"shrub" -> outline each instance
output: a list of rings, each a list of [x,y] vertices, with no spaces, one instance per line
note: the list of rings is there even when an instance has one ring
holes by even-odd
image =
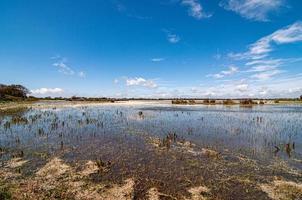
[[[229,99],[225,100],[223,102],[224,105],[232,105],[236,103],[232,100],[230,99]]]
[[[27,97],[27,93],[28,94],[30,93],[28,89],[25,87],[21,85],[8,85],[0,84],[0,99],[16,100],[14,99],[17,98],[23,98],[23,99]]]
[[[250,105],[255,104],[255,101],[254,103],[252,99],[243,99],[245,100],[241,100],[240,103],[242,105]]]
[[[208,99],[206,99],[204,100],[203,101],[204,104],[209,104],[210,102],[210,100]]]
[[[216,100],[210,100],[210,104],[215,104],[216,102]]]

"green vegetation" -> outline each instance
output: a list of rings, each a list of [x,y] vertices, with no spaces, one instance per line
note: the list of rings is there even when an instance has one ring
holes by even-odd
[[[0,200],[8,200],[12,199],[12,195],[11,192],[7,186],[1,184],[3,183],[0,183],[0,184]]]

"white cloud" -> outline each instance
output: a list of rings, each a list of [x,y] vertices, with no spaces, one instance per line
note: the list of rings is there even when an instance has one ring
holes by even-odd
[[[247,84],[240,84],[236,86],[236,90],[241,91],[239,92],[244,92],[248,91],[249,87],[248,89],[249,85]]]
[[[270,56],[273,51],[275,50],[275,46],[283,44],[287,44],[291,43],[302,42],[302,22],[299,21],[280,29],[276,31],[271,34],[261,38],[254,43],[248,46],[248,51],[242,53],[232,54],[234,53],[229,54],[230,57],[235,59],[246,60],[245,66],[251,67],[244,72],[254,73],[249,78],[260,80],[266,80],[270,79],[275,76],[284,72],[284,70],[280,70],[279,68],[285,66],[290,63],[299,62],[301,61],[301,58],[281,58],[275,59]]]
[[[273,41],[278,44],[282,44],[291,43],[302,41],[302,22],[300,21],[286,27],[275,32],[269,37],[271,41]]]
[[[222,0],[219,5],[227,10],[233,11],[234,12],[238,14],[247,19],[258,21],[267,21],[269,20],[269,16],[272,12],[277,11],[284,5],[284,0]]]
[[[202,6],[198,0],[182,0],[182,2],[181,3],[186,6],[189,6],[189,10],[188,11],[189,15],[197,19],[199,19],[211,17],[211,15],[207,14],[203,11],[203,7]]]
[[[136,77],[134,78],[127,78],[126,81],[126,85],[129,86],[140,86],[148,88],[156,88],[157,86],[157,84],[152,80],[148,80],[140,77]]]
[[[207,76],[211,76],[217,79],[223,78],[225,76],[223,75],[218,73],[218,74],[209,75]]]
[[[119,97],[128,97],[161,98],[173,98],[177,97],[182,98],[188,97],[195,98],[249,98],[253,97],[260,98],[268,98],[291,97],[299,97],[302,93],[302,74],[300,74],[289,76],[285,76],[285,74],[281,74],[277,78],[266,80],[260,80],[253,78],[244,79],[236,80],[228,80],[224,81],[219,84],[218,85],[216,81],[214,84],[210,83],[205,83],[198,86],[188,86],[184,87],[175,85],[167,87],[163,86],[160,86],[151,90],[143,90],[140,88],[132,87],[134,88],[122,89],[120,92]],[[135,78],[134,77],[135,81],[131,83],[138,82],[139,78]]]
[[[213,77],[217,79],[224,78],[225,76],[229,76],[234,74],[238,72],[239,72],[239,71],[238,67],[232,66],[230,66],[228,70],[224,70],[219,73],[215,74],[210,74],[206,76],[209,77]]]
[[[48,95],[55,94],[60,94],[64,92],[64,90],[60,88],[42,88],[38,89],[32,90],[31,91],[30,90],[31,94],[36,95],[43,95],[50,94]]]
[[[254,43],[250,45],[248,51],[244,53],[238,53],[236,54],[232,53],[228,55],[231,57],[237,59],[254,59],[252,60],[262,59],[268,56],[271,51],[272,53],[273,49],[273,44],[277,45],[293,43],[302,41],[302,22],[299,21],[295,23],[278,30],[271,34],[260,39]]]
[[[302,78],[302,74],[287,77],[280,74],[280,78],[265,80],[258,81],[258,79],[251,79],[233,80],[219,84],[212,85],[210,84],[202,85],[198,87],[190,88],[190,90],[179,90],[179,94],[188,94],[194,97],[198,97],[205,98],[209,97],[214,98],[247,98],[251,97],[264,98],[295,97],[299,97],[302,93]]]
[[[152,58],[151,61],[154,62],[160,62],[165,60],[165,58]]]
[[[79,73],[78,71],[78,76],[82,78],[85,78],[86,77],[86,73],[82,71],[80,71]]]

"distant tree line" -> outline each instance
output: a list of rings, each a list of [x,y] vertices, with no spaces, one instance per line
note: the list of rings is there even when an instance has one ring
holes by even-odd
[[[72,96],[71,98],[57,97],[50,97],[40,98],[29,96],[30,92],[26,87],[22,85],[14,84],[10,85],[0,84],[0,100],[8,101],[23,100],[25,99],[30,100],[37,100],[41,99],[50,100],[57,100],[80,101],[108,101],[112,102],[117,101],[140,100],[171,100],[171,99],[159,98],[109,98],[103,97],[99,98],[83,97]],[[203,104],[216,104],[218,99],[201,99],[195,98],[197,99],[191,98],[173,98],[172,97],[172,104],[196,104],[196,100],[203,100]],[[251,99],[221,99],[223,104],[234,104],[234,100],[239,100],[241,105],[248,105],[257,104]],[[269,99],[266,100],[274,100],[276,104],[280,101],[290,101],[300,99],[302,102],[302,95],[298,98],[289,98]],[[259,105],[260,104],[264,104],[263,100],[260,100]],[[257,98],[253,100],[259,100]]]
[[[17,85],[11,84],[13,85],[8,85],[0,84],[0,100],[21,100],[27,98],[27,94],[31,93],[30,92],[27,88],[21,85]]]

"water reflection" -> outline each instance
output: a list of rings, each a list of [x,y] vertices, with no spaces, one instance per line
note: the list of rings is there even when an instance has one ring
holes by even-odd
[[[74,108],[61,108],[41,109],[34,108],[11,115],[2,113],[0,127],[0,145],[1,149],[24,151],[44,151],[48,153],[54,153],[60,151],[70,151],[69,155],[75,157],[88,151],[98,151],[97,145],[103,145],[109,143],[115,148],[121,140],[136,148],[145,148],[144,143],[146,136],[151,137],[164,138],[171,134],[202,147],[210,147],[222,151],[227,150],[231,152],[244,154],[254,159],[269,160],[276,156],[290,163],[292,159],[302,159],[302,106],[255,106],[251,108],[236,106],[227,107],[222,105],[214,106],[176,106],[160,105],[153,105],[127,106],[123,105],[85,106]],[[106,151],[117,151],[107,148]],[[72,154],[73,148],[77,153]]]

